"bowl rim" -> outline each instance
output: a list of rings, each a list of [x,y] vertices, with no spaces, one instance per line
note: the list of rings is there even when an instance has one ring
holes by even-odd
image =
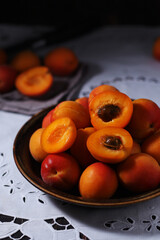
[[[17,154],[17,145],[21,135],[22,135],[24,130],[31,125],[32,125],[32,122],[41,120],[49,111],[53,109],[56,105],[52,105],[52,106],[46,108],[33,115],[29,120],[27,120],[25,124],[21,127],[17,133],[13,143],[13,153],[14,161],[19,171],[26,180],[32,184],[32,185],[40,190],[45,193],[57,199],[65,202],[82,206],[91,207],[121,207],[133,204],[138,203],[155,198],[156,197],[160,196],[160,187],[159,187],[154,190],[140,194],[136,195],[136,196],[117,198],[112,198],[102,201],[99,202],[95,201],[89,201],[83,200],[81,196],[77,196],[69,193],[63,192],[59,190],[53,188],[51,189],[47,187],[43,186],[37,182],[29,175],[27,173],[26,169],[24,169],[20,162],[20,159]]]

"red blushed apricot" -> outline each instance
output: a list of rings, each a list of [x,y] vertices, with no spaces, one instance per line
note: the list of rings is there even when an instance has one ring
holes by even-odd
[[[113,164],[118,163],[124,160],[130,155],[132,148],[133,144],[133,140],[129,132],[122,128],[110,127],[106,127],[106,128],[98,130],[93,133],[88,137],[87,142],[87,147],[90,152],[94,158],[100,161]]]
[[[160,128],[160,109],[156,103],[149,99],[137,99],[133,101],[133,113],[130,121],[127,127],[126,128],[131,134],[133,137],[134,138],[138,140],[142,140],[150,135],[151,135]]]
[[[42,162],[43,160],[47,155],[47,154],[43,149],[41,143],[41,137],[44,129],[42,128],[40,128],[36,130],[31,136],[29,142],[29,149],[32,156],[37,162]]]
[[[77,130],[77,136],[75,141],[71,147],[70,151],[72,155],[76,158],[80,165],[83,169],[90,165],[91,164],[97,160],[94,158],[93,157],[88,150],[87,146],[86,145],[87,140],[90,135],[94,132],[95,132],[95,129],[92,127],[88,127],[88,128],[81,129],[83,128]]]
[[[152,53],[154,58],[159,61],[160,61],[160,37],[158,37],[155,41],[153,45]]]
[[[120,181],[124,187],[130,191],[138,193],[141,193],[147,191],[153,190],[159,185],[160,181],[160,167],[157,161],[151,156],[147,154],[143,153],[138,153],[136,154],[130,155],[124,162],[120,163],[117,167],[117,173],[120,180]]]
[[[54,109],[52,109],[52,111],[51,109],[43,119],[42,122],[42,128],[46,128],[52,121],[52,115],[54,111]]]
[[[62,191],[68,191],[70,190],[77,185],[79,180],[80,174],[81,173],[80,168],[76,160],[70,155],[66,153],[61,153],[57,154],[49,154],[43,161],[41,165],[41,176],[43,181],[48,185],[54,188],[60,189]]]
[[[91,120],[92,125],[97,129],[99,129],[110,126],[114,127],[118,127],[122,128],[126,126],[129,122],[131,118],[133,110],[133,104],[131,99],[125,94],[118,91],[105,91],[95,96],[92,100],[89,105],[89,109]]]
[[[89,101],[88,99],[89,103],[90,103],[93,98],[100,93],[104,92],[105,91],[120,91],[118,89],[113,86],[104,84],[105,85],[101,85],[96,87],[90,92],[89,97]]]
[[[133,146],[130,154],[140,153],[141,151],[141,147],[139,143],[137,143],[134,139],[133,142]]]
[[[79,61],[77,57],[73,51],[72,50],[65,47],[60,47],[51,51],[45,56],[44,60],[44,64],[52,71],[54,75],[65,76],[72,74],[78,67],[79,63]]]
[[[44,130],[42,134],[41,141],[42,147],[45,152],[50,153],[58,153],[63,152],[67,150],[71,147],[75,140],[77,135],[77,131],[76,127],[74,123],[70,118],[66,117],[64,117],[56,120],[49,124]]]
[[[117,177],[115,172],[112,168],[105,164],[100,162],[99,162],[89,165],[82,173],[79,182],[79,190],[81,195],[83,199],[90,201],[99,201],[111,198],[116,191],[118,186],[118,182]]]
[[[88,99],[89,101],[88,97],[82,97],[75,100],[75,101],[79,103],[85,108],[88,113],[89,113],[89,106]]]
[[[53,77],[51,73],[49,71],[47,67],[42,66],[38,67],[32,68],[19,74],[17,78],[16,77],[15,85],[18,90],[18,91],[27,96],[34,97],[42,95],[46,93],[51,87],[53,83]]]
[[[142,152],[146,153],[150,155],[156,159],[159,164],[160,164],[160,131],[157,131],[157,132],[145,139],[141,146]]]
[[[71,118],[74,122],[77,128],[82,128],[89,127],[90,125],[90,118],[88,114],[84,108],[80,103],[73,101],[64,101],[60,103],[56,106],[56,107],[52,115],[52,120],[58,119],[63,117],[67,117]]]

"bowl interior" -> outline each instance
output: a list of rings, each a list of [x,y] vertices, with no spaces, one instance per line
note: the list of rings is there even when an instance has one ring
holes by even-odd
[[[37,129],[41,127],[43,117],[52,109],[56,106],[52,106],[47,108],[35,115],[28,121],[24,125],[19,131],[14,141],[13,149],[14,159],[17,166],[22,175],[32,184],[39,189],[44,192],[60,200],[71,203],[85,206],[96,207],[111,207],[122,206],[131,204],[144,201],[155,197],[160,195],[160,187],[152,191],[137,195],[129,193],[129,192],[119,187],[115,195],[110,199],[104,200],[106,201],[96,202],[86,201],[81,198],[77,190],[74,189],[72,192],[66,193],[50,187],[43,182],[40,175],[40,163],[36,162],[32,157],[29,150],[29,140],[33,132]]]

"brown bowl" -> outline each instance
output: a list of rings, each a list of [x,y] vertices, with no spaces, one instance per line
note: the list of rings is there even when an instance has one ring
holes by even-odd
[[[14,157],[15,162],[18,168],[21,173],[29,182],[42,191],[58,199],[66,202],[84,206],[95,207],[112,207],[123,206],[132,204],[144,201],[151,199],[160,195],[160,188],[142,194],[134,195],[121,188],[119,188],[115,195],[110,199],[105,200],[100,202],[93,201],[86,201],[81,198],[77,190],[70,193],[63,192],[54,188],[47,186],[42,180],[40,174],[40,163],[36,162],[32,157],[29,150],[29,140],[33,132],[37,129],[41,127],[43,117],[52,109],[56,106],[52,106],[42,111],[35,115],[28,121],[24,125],[19,131],[14,141],[13,151]]]

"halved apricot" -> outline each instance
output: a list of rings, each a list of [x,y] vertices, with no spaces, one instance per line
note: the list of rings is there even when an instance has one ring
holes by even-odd
[[[132,148],[133,144],[133,140],[131,136],[128,131],[122,128],[112,127],[107,127],[96,131],[89,136],[87,140],[87,147],[90,152],[94,158],[100,161],[107,163],[114,163],[112,164],[118,163],[124,160],[130,155]]]
[[[16,77],[15,85],[18,90],[23,94],[29,96],[34,97],[42,95],[48,91],[51,87],[53,83],[53,77],[51,73],[49,71],[47,67],[41,66],[39,67],[35,67],[23,72],[24,73],[19,74],[17,78]]]
[[[133,104],[131,99],[125,94],[121,92],[117,91],[104,91],[93,98],[89,105],[89,109],[91,120],[92,125],[97,129],[99,129],[110,126],[123,128],[124,127],[128,124],[131,118],[133,110]]]
[[[67,117],[71,118],[74,122],[77,128],[82,128],[89,127],[90,125],[90,117],[85,108],[79,103],[75,101],[64,101],[60,103],[56,106],[56,107],[52,115],[52,120],[59,119],[57,118]]]
[[[90,93],[89,96],[89,101],[88,99],[89,103],[90,103],[93,98],[97,95],[105,91],[120,91],[118,89],[113,86],[105,84],[98,86],[93,89]]]
[[[43,150],[47,152],[48,153],[58,153],[63,152],[70,148],[74,142],[76,138],[77,134],[77,130],[75,125],[73,121],[69,118],[68,117],[64,117],[56,120],[49,124],[44,130],[42,134],[41,141],[42,146]]]

